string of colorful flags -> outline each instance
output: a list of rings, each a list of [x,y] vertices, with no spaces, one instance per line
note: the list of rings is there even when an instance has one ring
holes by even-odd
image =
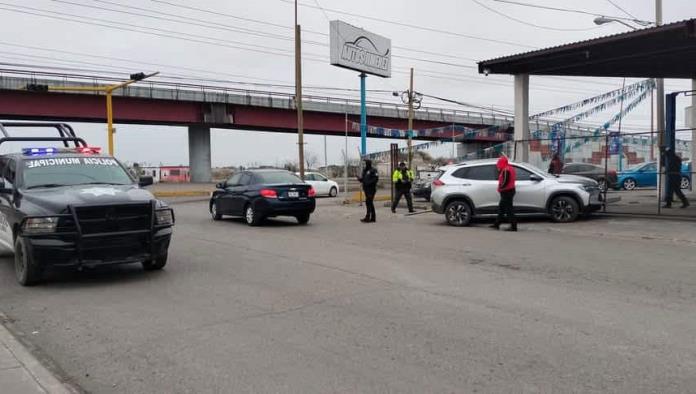
[[[460,125],[455,124],[446,126],[424,129],[413,129],[413,138],[426,137],[430,138],[435,137],[444,139],[459,138],[463,137],[470,140],[493,140],[502,141],[510,139],[510,135],[504,131],[512,125],[495,126],[496,125],[481,129],[474,129]],[[408,130],[400,129],[379,127],[367,125],[367,134],[371,136],[381,137],[402,138],[408,137]],[[351,131],[360,132],[360,123],[349,121],[351,126]]]
[[[614,97],[593,107],[588,110],[559,122],[555,123],[552,128],[560,127],[583,120],[597,113],[605,111],[608,108],[621,102],[632,98],[639,94],[652,90],[655,86],[654,80],[650,79],[647,83],[639,85],[637,88],[629,90],[624,93]]]
[[[639,95],[636,99],[627,105],[623,110],[616,114],[601,126],[595,129],[592,137],[599,137],[602,133],[606,133],[610,127],[616,123],[632,111],[643,101],[648,97],[648,91],[644,91],[643,93]],[[590,137],[585,138],[577,141],[571,145],[566,146],[565,153],[567,153],[574,149],[578,148],[584,144],[590,142]]]
[[[625,88],[621,88],[589,98],[570,104],[566,105],[530,116],[530,120],[539,119],[539,118],[552,116],[557,114],[575,111],[588,105],[593,104],[600,103],[618,96],[635,91],[643,91],[654,85],[655,83],[653,79],[648,79],[626,86]]]
[[[391,151],[379,151],[381,152],[376,152],[365,155],[365,158],[375,161],[389,160]],[[430,141],[430,142],[414,145],[412,147],[413,151],[426,150],[432,148],[441,144],[447,141]],[[399,154],[406,154],[408,151],[408,147],[403,147],[398,150]]]

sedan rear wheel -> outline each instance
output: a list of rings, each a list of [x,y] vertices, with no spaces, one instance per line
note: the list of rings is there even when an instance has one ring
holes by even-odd
[[[245,219],[246,223],[250,226],[257,226],[261,224],[262,220],[262,218],[258,212],[254,209],[252,205],[248,205],[245,209]]]
[[[448,224],[459,227],[467,226],[470,224],[472,216],[471,207],[466,202],[462,201],[453,201],[446,206],[445,212],[445,216]]]
[[[575,221],[579,215],[579,205],[572,197],[564,196],[558,196],[552,201],[550,207],[550,215],[555,222],[566,223]]]

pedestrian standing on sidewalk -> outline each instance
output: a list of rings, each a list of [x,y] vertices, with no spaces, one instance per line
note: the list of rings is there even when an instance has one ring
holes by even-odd
[[[664,152],[664,156],[667,162],[667,177],[669,185],[668,188],[668,192],[666,196],[664,208],[671,208],[673,196],[675,193],[682,202],[681,208],[687,208],[690,204],[688,200],[681,189],[681,173],[682,161],[680,157],[674,153],[674,150],[669,147],[667,147]]]
[[[392,213],[396,213],[396,208],[402,196],[404,196],[407,202],[408,209],[410,213],[414,212],[411,193],[411,188],[414,177],[413,171],[407,168],[405,163],[401,162],[398,167],[394,172],[392,176],[392,180],[395,186],[395,194],[391,209]]]
[[[497,162],[496,166],[499,174],[498,183],[498,191],[500,195],[500,199],[497,219],[491,227],[499,230],[505,215],[512,226],[505,231],[517,231],[517,221],[514,212],[514,206],[513,201],[515,193],[516,173],[514,167],[509,162],[506,156],[501,156]]]
[[[562,172],[564,164],[563,163],[558,153],[557,153],[553,155],[553,156],[549,166],[548,173],[552,174],[553,175],[560,175]]]
[[[361,222],[366,223],[376,222],[376,214],[374,204],[374,199],[379,178],[377,170],[372,167],[372,161],[367,158],[364,162],[364,167],[361,175],[358,179],[362,186],[366,201],[366,214],[365,218],[361,219]]]

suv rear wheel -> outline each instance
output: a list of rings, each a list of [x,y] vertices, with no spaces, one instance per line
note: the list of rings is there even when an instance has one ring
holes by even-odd
[[[454,226],[460,227],[467,226],[470,224],[472,217],[472,212],[471,208],[467,202],[461,201],[453,201],[448,204],[445,209],[445,216],[448,224]]]
[[[573,222],[579,217],[579,206],[577,202],[574,198],[567,196],[558,196],[553,199],[549,208],[549,213],[554,222],[563,223]]]

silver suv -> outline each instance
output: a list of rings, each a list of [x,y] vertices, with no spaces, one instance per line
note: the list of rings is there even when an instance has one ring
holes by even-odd
[[[601,208],[602,204],[602,196],[597,182],[591,179],[572,175],[551,175],[531,165],[522,163],[511,163],[516,169],[517,180],[514,200],[515,212],[525,214],[544,214],[550,216],[555,222],[571,222],[576,220],[580,214],[588,214]],[[439,176],[432,184],[431,198],[433,212],[444,214],[448,223],[455,226],[468,226],[473,216],[497,214],[499,200],[496,163],[495,158],[461,163],[443,167]]]

